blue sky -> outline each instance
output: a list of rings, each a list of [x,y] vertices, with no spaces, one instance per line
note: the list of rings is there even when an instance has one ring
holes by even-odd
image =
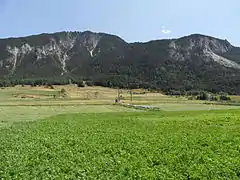
[[[45,32],[53,32],[65,30],[75,30],[80,31],[89,30],[97,32],[104,32],[118,35],[128,42],[139,41],[147,41],[155,39],[175,38],[195,33],[199,33],[227,39],[235,45],[240,46],[240,27],[239,23],[240,13],[240,0],[147,0],[0,0],[0,20],[1,24],[0,31],[0,38],[11,37],[16,37],[23,36]]]

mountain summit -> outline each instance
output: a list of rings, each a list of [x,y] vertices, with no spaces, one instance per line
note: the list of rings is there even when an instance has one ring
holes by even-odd
[[[2,39],[0,41],[0,77],[2,81],[7,80],[37,80],[41,79],[59,81],[63,81],[70,78],[76,81],[85,80],[91,80],[100,85],[128,87],[128,86],[149,88],[156,88],[164,90],[175,89],[188,90],[199,89],[217,92],[222,91],[240,94],[240,48],[235,47],[225,40],[218,39],[213,37],[195,34],[177,39],[165,40],[157,40],[144,43],[128,43],[116,36],[102,33],[87,32],[62,32],[51,34],[43,34],[26,37]]]

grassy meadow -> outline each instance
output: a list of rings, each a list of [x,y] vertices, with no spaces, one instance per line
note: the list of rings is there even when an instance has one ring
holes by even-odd
[[[67,86],[41,87],[19,86],[0,89],[0,179],[240,179],[240,106],[224,105],[214,103],[208,104],[204,101],[188,100],[184,97],[171,97],[158,93],[154,93],[143,90],[135,90],[135,92],[146,92],[134,94],[132,103],[128,90],[122,90],[121,94],[123,98],[122,102],[126,104],[131,103],[141,105],[149,105],[160,108],[160,111],[144,111],[113,104],[119,90],[100,87],[91,87],[79,88],[75,86]],[[234,96],[234,100],[238,101],[239,96]],[[64,96],[60,93],[64,88]]]

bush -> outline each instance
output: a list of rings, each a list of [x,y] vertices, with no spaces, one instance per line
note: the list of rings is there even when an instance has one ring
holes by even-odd
[[[87,81],[85,82],[87,86],[94,86],[94,83],[91,81]]]
[[[49,87],[50,89],[54,89],[53,85],[50,85]]]
[[[63,87],[60,92],[61,94],[65,94],[66,92],[66,91]]]
[[[201,91],[195,90],[190,90],[192,91],[188,91],[187,94],[189,96],[196,96],[200,95]]]
[[[167,95],[176,96],[181,96],[182,94],[182,92],[180,91],[175,90],[171,90],[167,92]]]
[[[65,97],[67,96],[67,91],[65,89],[61,89],[60,94],[60,96]]]
[[[85,84],[82,82],[78,82],[77,85],[79,87],[85,87]]]
[[[205,92],[201,92],[200,95],[197,96],[197,100],[210,100],[210,98],[211,98],[209,94]]]
[[[211,96],[210,101],[218,101],[218,98],[215,96]]]
[[[189,98],[188,96],[188,100],[195,100],[195,97],[194,96],[190,96]]]
[[[231,99],[231,98],[225,95],[222,95],[219,97],[220,101],[230,101]]]

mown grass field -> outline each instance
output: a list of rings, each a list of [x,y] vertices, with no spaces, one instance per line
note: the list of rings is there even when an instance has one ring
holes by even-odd
[[[15,123],[22,122],[30,121],[34,121],[45,118],[53,116],[60,114],[79,113],[93,113],[114,112],[125,112],[138,111],[136,110],[118,106],[118,107],[110,105],[90,105],[68,106],[49,106],[45,105],[47,106],[0,106],[0,127],[10,126]]]
[[[134,95],[132,104],[146,104],[160,107],[161,111],[152,111],[148,112],[112,104],[117,95],[117,90],[108,88],[96,87],[79,88],[74,86],[56,86],[52,89],[41,87],[17,87],[0,89],[0,179],[240,179],[240,106],[229,106],[214,104],[207,104],[203,101],[190,101],[183,97],[179,98],[166,96],[158,93],[150,93]],[[124,103],[131,103],[129,94],[125,89],[122,93]],[[54,98],[63,87],[66,91],[67,97]],[[239,98],[235,96],[235,100]]]
[[[112,105],[114,101],[117,96],[117,89],[106,88],[100,87],[91,87],[79,88],[75,86],[67,85],[69,86],[54,86],[54,89],[52,89],[41,87],[32,87],[28,86],[22,87],[21,86],[5,88],[6,89],[0,89],[0,106],[66,106],[91,105]],[[126,104],[130,103],[141,105],[150,105],[157,106],[164,110],[199,110],[222,109],[238,108],[240,107],[221,105],[213,102],[209,105],[204,101],[188,100],[187,97],[172,97],[164,95],[160,93],[152,93],[144,90],[138,89],[140,90],[133,90],[136,92],[146,92],[146,94],[139,94],[133,95],[132,103],[130,100],[130,95],[127,90],[121,90],[123,98],[122,102]],[[54,95],[58,95],[60,90],[65,88],[67,96],[63,98],[54,98]],[[232,96],[232,99],[240,102],[240,96]]]

